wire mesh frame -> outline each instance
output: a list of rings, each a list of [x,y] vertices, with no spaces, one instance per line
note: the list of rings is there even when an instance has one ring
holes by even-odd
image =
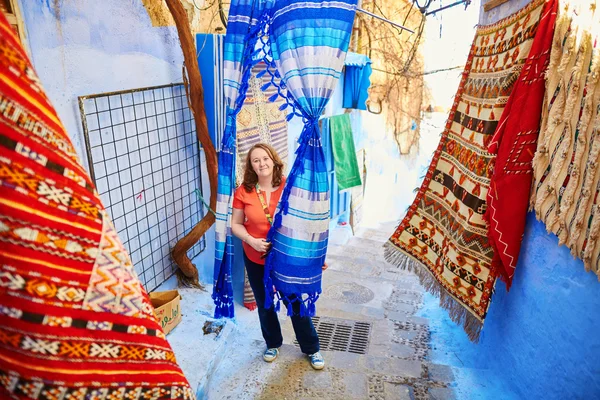
[[[153,290],[175,273],[175,265],[170,255],[170,250],[178,240],[191,230],[204,215],[205,211],[197,191],[202,195],[202,180],[200,156],[200,146],[196,138],[194,121],[189,109],[183,83],[83,96],[78,98],[90,172],[92,178],[120,237],[129,253],[139,277],[147,291]],[[190,259],[201,253],[206,247],[205,236],[187,252]]]

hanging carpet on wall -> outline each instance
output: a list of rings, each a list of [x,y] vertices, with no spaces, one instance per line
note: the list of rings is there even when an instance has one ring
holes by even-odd
[[[598,37],[592,35],[600,25],[600,12],[591,10],[591,1],[571,1],[561,5],[550,58],[546,95],[544,100],[542,126],[533,165],[534,169],[534,179],[530,203],[538,219],[544,222],[548,231],[556,234],[559,238],[559,243],[568,246],[574,256],[582,259],[586,270],[591,270],[600,276],[600,177],[599,169],[600,139],[600,50],[597,46]]]
[[[348,114],[334,116],[329,118],[329,123],[334,163],[335,176],[340,190],[344,190],[352,187],[361,186],[361,180],[360,173],[357,162],[356,153],[350,117]]]
[[[483,216],[486,210],[486,200],[495,158],[487,150],[507,100],[522,69],[532,44],[544,4],[544,0],[535,0],[520,11],[492,25],[478,27],[454,103],[439,145],[417,196],[404,218],[385,246],[386,260],[400,267],[410,269],[418,274],[423,285],[431,292],[440,296],[440,304],[448,310],[453,321],[462,325],[471,340],[477,341],[489,306],[497,274],[491,267],[494,252],[487,238],[488,228]]]
[[[494,250],[492,269],[497,271],[499,276],[506,284],[510,288],[517,263],[524,232],[533,172],[532,162],[537,145],[545,90],[545,76],[549,62],[558,5],[558,0],[549,0],[545,7],[527,60],[510,96],[499,122],[498,127],[488,148],[489,152],[496,155],[494,169],[487,197],[487,210],[485,217],[489,225],[488,239]]]
[[[95,188],[53,107],[50,103],[18,38],[4,16],[0,13],[0,102],[3,111],[0,118],[0,398],[55,399],[193,399],[194,395],[155,316],[151,303],[135,272],[134,267],[103,206]]]
[[[269,83],[262,86],[261,91],[273,85],[278,92],[268,99],[274,102],[280,95],[286,102],[280,107],[287,110],[287,118],[297,117],[302,119],[304,126],[298,142],[295,160],[288,177],[267,239],[273,246],[266,259],[264,281],[266,293],[273,293],[273,285],[277,290],[277,299],[267,295],[265,306],[279,308],[280,300],[299,302],[300,314],[312,316],[315,312],[315,304],[321,291],[321,276],[327,248],[329,221],[329,197],[328,178],[318,125],[318,121],[339,79],[349,43],[356,7],[356,0],[344,0],[333,2],[238,0],[231,3],[224,51],[225,99],[227,110],[227,122],[219,155],[219,176],[216,216],[214,285],[215,317],[234,317],[231,269],[233,262],[233,247],[231,237],[231,202],[236,173],[236,121],[246,96],[252,67],[262,60],[267,65],[264,73],[269,75]]]
[[[260,62],[252,68],[245,100],[237,118],[237,152],[236,187],[242,183],[247,153],[254,144],[261,143],[272,145],[286,166],[288,157],[288,140],[286,114],[281,108],[286,102],[283,97],[277,96],[275,100],[271,102],[268,98],[278,94],[276,85],[270,85],[263,91],[261,87],[270,83],[270,74],[263,72],[268,68],[264,62]],[[243,304],[247,308],[253,311],[256,307],[256,302],[244,268],[244,295]]]

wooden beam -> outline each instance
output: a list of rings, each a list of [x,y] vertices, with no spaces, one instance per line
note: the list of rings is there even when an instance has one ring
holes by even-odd
[[[215,222],[215,215],[210,211],[216,209],[217,186],[217,154],[209,134],[205,109],[201,76],[196,55],[196,49],[185,9],[179,0],[165,0],[176,24],[184,59],[185,66],[184,77],[189,106],[194,117],[197,137],[204,151],[210,186],[210,208],[202,220],[184,237],[175,244],[171,251],[172,257],[179,268],[177,275],[180,284],[197,287],[203,289],[199,281],[197,267],[187,258],[187,252],[193,245],[197,243],[206,232]],[[184,196],[190,195],[184,192]],[[185,77],[187,71],[187,80]]]
[[[489,1],[485,3],[483,7],[485,12],[487,12],[509,1],[510,0],[489,0]]]

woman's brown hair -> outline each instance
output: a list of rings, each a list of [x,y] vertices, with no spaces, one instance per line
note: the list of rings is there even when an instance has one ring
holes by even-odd
[[[252,169],[251,155],[254,150],[258,148],[263,149],[273,161],[274,166],[273,167],[272,186],[276,187],[281,184],[284,164],[273,147],[264,143],[257,143],[248,152],[246,158],[244,176],[242,184],[247,192],[250,193],[254,188],[258,181],[258,177],[253,168]]]

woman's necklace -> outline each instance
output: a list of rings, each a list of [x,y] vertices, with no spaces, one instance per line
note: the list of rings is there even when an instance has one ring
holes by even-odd
[[[268,207],[267,203],[264,198],[261,191],[258,183],[256,183],[255,188],[256,188],[256,192],[263,208],[263,210],[267,219],[271,225],[273,224],[273,220],[269,210]]]

